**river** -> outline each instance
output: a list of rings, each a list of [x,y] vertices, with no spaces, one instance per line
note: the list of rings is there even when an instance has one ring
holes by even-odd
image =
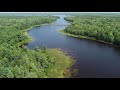
[[[120,78],[120,48],[119,48],[109,45],[100,42],[84,39],[80,39],[68,36],[63,34],[57,31],[66,28],[70,23],[64,20],[65,15],[60,15],[60,18],[58,19],[54,22],[48,25],[32,28],[32,29],[28,31],[28,33],[33,40],[33,41],[28,44],[27,43],[28,48],[33,49],[37,44],[40,48],[41,47],[45,44],[49,48],[60,48],[69,52],[75,58],[76,62],[74,66],[73,67],[78,69],[78,71],[76,75],[73,77],[78,78]]]

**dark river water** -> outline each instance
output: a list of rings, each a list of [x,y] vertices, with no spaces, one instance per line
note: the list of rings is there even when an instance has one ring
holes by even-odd
[[[65,17],[64,15],[60,15],[60,19],[59,19],[51,24],[39,27],[36,27],[32,29],[29,31],[28,32],[31,38],[34,40],[27,45],[30,49],[33,49],[37,44],[40,48],[41,47],[45,44],[49,48],[60,48],[65,50],[69,52],[70,52],[71,55],[73,55],[76,61],[76,64],[73,66],[79,70],[75,76],[76,78],[80,77],[81,78],[117,78],[119,77],[120,79],[120,48],[118,48],[102,43],[95,41],[83,39],[80,39],[72,37],[62,34],[59,32],[57,31],[66,28],[69,23],[70,22],[65,21],[64,18]]]

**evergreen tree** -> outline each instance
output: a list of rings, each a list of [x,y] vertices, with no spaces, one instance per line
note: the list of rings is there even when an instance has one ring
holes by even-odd
[[[42,48],[43,52],[45,53],[47,50],[47,46],[44,44]]]

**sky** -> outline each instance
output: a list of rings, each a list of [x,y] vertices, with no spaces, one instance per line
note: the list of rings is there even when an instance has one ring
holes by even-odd
[[[62,14],[70,15],[68,14],[73,15],[120,15],[120,12],[0,12],[0,16],[5,16],[9,15],[12,16],[10,15],[14,16],[12,15],[19,16],[31,16],[34,15],[32,16],[46,15],[64,15]]]

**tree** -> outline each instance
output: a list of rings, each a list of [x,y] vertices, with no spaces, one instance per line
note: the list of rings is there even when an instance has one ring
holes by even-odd
[[[34,49],[35,51],[39,51],[40,49],[37,45]]]
[[[120,17],[116,17],[100,16],[76,16],[76,17],[72,17],[73,18],[75,19],[73,19],[72,18],[72,23],[71,20],[71,17],[67,17],[65,17],[65,20],[70,21],[71,23],[67,28],[65,28],[65,32],[68,33],[76,35],[81,35],[89,37],[96,38],[98,40],[102,40],[109,43],[113,43],[115,45],[119,46],[120,40],[118,33],[120,33]]]
[[[49,66],[49,64],[53,64],[52,63],[47,61],[50,61],[48,59],[48,55],[45,53],[41,52],[41,49],[37,46],[36,45],[35,50],[28,49],[24,44],[25,41],[25,44],[27,40],[29,40],[26,34],[25,33],[26,29],[30,28],[32,26],[41,24],[50,23],[56,20],[59,17],[53,16],[17,16],[0,16],[0,52],[0,78],[18,78],[31,77],[29,78],[38,77],[43,77],[45,71],[49,70],[49,68],[45,68]],[[44,65],[43,66],[41,71],[41,69],[40,65]],[[44,47],[44,51],[46,51],[46,47]],[[48,62],[48,65],[45,63]],[[41,63],[42,61],[42,64]]]
[[[43,52],[45,53],[47,50],[47,46],[44,44],[42,48]]]

